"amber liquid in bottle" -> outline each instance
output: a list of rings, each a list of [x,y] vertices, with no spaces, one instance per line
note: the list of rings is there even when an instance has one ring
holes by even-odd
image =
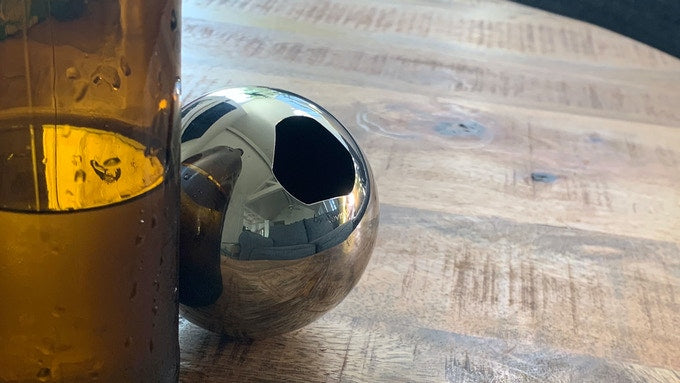
[[[177,220],[178,208],[176,124],[179,42],[177,24],[179,1],[163,0],[136,1],[102,0],[94,1],[0,0],[0,382],[176,382],[178,378],[179,350],[177,340]]]

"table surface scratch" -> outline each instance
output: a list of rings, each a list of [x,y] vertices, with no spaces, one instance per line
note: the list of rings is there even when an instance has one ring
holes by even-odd
[[[300,331],[249,343],[233,343],[180,319],[181,381],[186,383],[264,381],[331,382],[680,382],[680,60],[598,27],[501,0],[404,0],[398,3],[381,0],[187,0],[183,2],[183,101],[215,89],[251,84],[287,89],[316,101],[336,116],[356,137],[372,165],[380,194],[381,226],[374,254],[359,284],[339,306]]]

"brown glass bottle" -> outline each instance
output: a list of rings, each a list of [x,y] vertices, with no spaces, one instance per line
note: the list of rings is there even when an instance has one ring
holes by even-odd
[[[177,138],[179,77],[179,0],[0,0],[0,382],[174,382],[178,381],[177,298],[178,142]]]

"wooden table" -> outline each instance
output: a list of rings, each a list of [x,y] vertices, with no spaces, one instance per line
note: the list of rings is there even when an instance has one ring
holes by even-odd
[[[609,31],[502,0],[403,0],[399,3],[383,0],[184,0],[183,5],[183,97],[186,102],[209,90],[248,84],[266,85],[291,90],[323,105],[353,132],[373,166],[381,202],[381,228],[373,257],[360,283],[342,304],[316,322],[296,332],[248,344],[235,343],[180,320],[181,382],[291,381],[296,382],[603,382],[680,382],[680,61]]]

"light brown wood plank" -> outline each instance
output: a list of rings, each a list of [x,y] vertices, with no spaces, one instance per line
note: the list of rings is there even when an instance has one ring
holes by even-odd
[[[382,213],[380,234],[372,260],[359,284],[342,304],[316,322],[296,332],[247,344],[235,343],[181,321],[182,382],[278,381],[347,382],[680,382],[680,114],[680,60],[603,29],[501,0],[319,1],[245,0],[190,0],[183,3],[183,99],[187,101],[214,89],[254,83],[291,90],[324,105],[354,134],[372,164],[379,189]]]

